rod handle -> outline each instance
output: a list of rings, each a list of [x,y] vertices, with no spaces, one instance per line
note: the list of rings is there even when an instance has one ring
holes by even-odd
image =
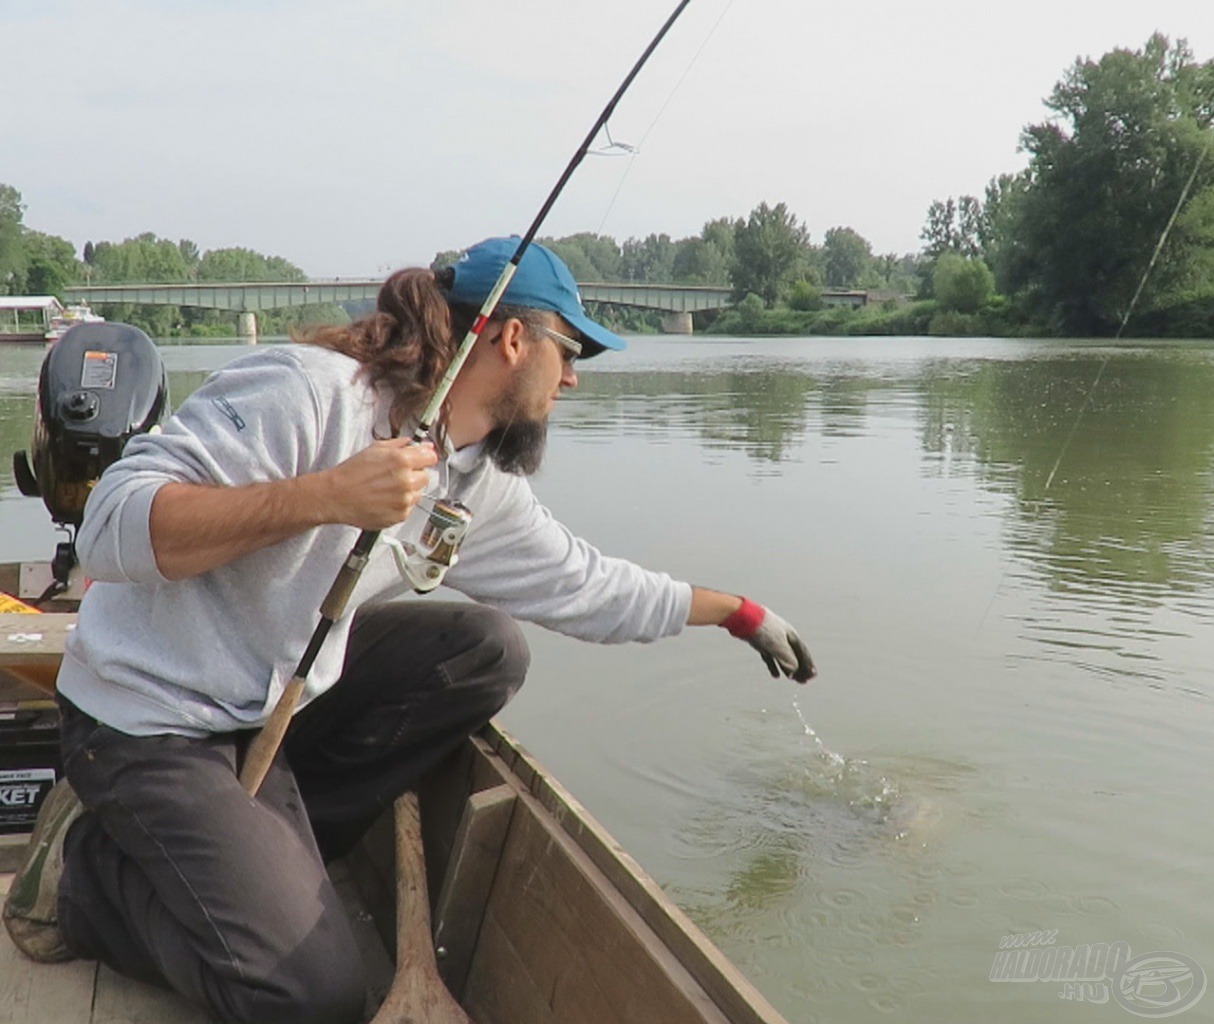
[[[240,774],[240,782],[251,796],[256,796],[277,753],[305,687],[305,678],[297,674],[289,682],[279,699],[270,717],[248,747]]]
[[[379,531],[363,531],[336,576],[320,607],[320,614],[331,622],[339,620],[344,613],[351,596],[369,559],[370,552],[379,536]]]

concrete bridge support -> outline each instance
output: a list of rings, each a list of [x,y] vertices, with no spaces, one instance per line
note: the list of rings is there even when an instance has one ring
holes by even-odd
[[[663,331],[668,334],[692,335],[693,331],[693,321],[691,312],[671,312],[662,314],[661,325]]]
[[[246,311],[238,313],[238,339],[247,344],[254,345],[258,343],[258,329],[256,313]]]

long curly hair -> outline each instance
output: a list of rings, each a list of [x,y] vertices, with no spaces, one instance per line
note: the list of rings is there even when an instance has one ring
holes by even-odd
[[[452,335],[451,311],[435,273],[429,269],[411,268],[397,271],[384,282],[378,294],[375,311],[345,326],[320,325],[293,336],[294,340],[335,350],[360,362],[371,384],[388,392],[392,397],[390,416],[394,433],[408,420],[419,417],[456,353],[459,340]]]
[[[398,432],[407,421],[419,418],[479,313],[477,308],[447,301],[447,295],[454,283],[454,268],[446,267],[436,271],[420,268],[402,269],[392,274],[379,289],[375,311],[345,326],[321,325],[291,335],[295,341],[332,349],[360,362],[371,384],[392,394],[390,421],[394,432]],[[535,310],[500,303],[489,319],[496,324],[514,317],[532,329],[543,323]],[[445,428],[441,417],[437,427],[440,439]]]

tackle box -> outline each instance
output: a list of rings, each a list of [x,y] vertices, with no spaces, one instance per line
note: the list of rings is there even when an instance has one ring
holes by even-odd
[[[0,836],[24,834],[31,832],[40,806],[61,773],[58,712],[54,702],[46,699],[0,701]]]

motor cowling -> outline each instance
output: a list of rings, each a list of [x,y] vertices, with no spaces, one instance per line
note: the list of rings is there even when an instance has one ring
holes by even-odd
[[[23,494],[41,496],[54,522],[78,528],[89,493],[106,468],[119,458],[131,437],[152,430],[169,414],[168,377],[156,346],[144,332],[128,324],[108,323],[82,323],[71,328],[54,344],[43,362],[39,381],[32,447],[32,468],[24,450],[14,454],[14,475]]]

